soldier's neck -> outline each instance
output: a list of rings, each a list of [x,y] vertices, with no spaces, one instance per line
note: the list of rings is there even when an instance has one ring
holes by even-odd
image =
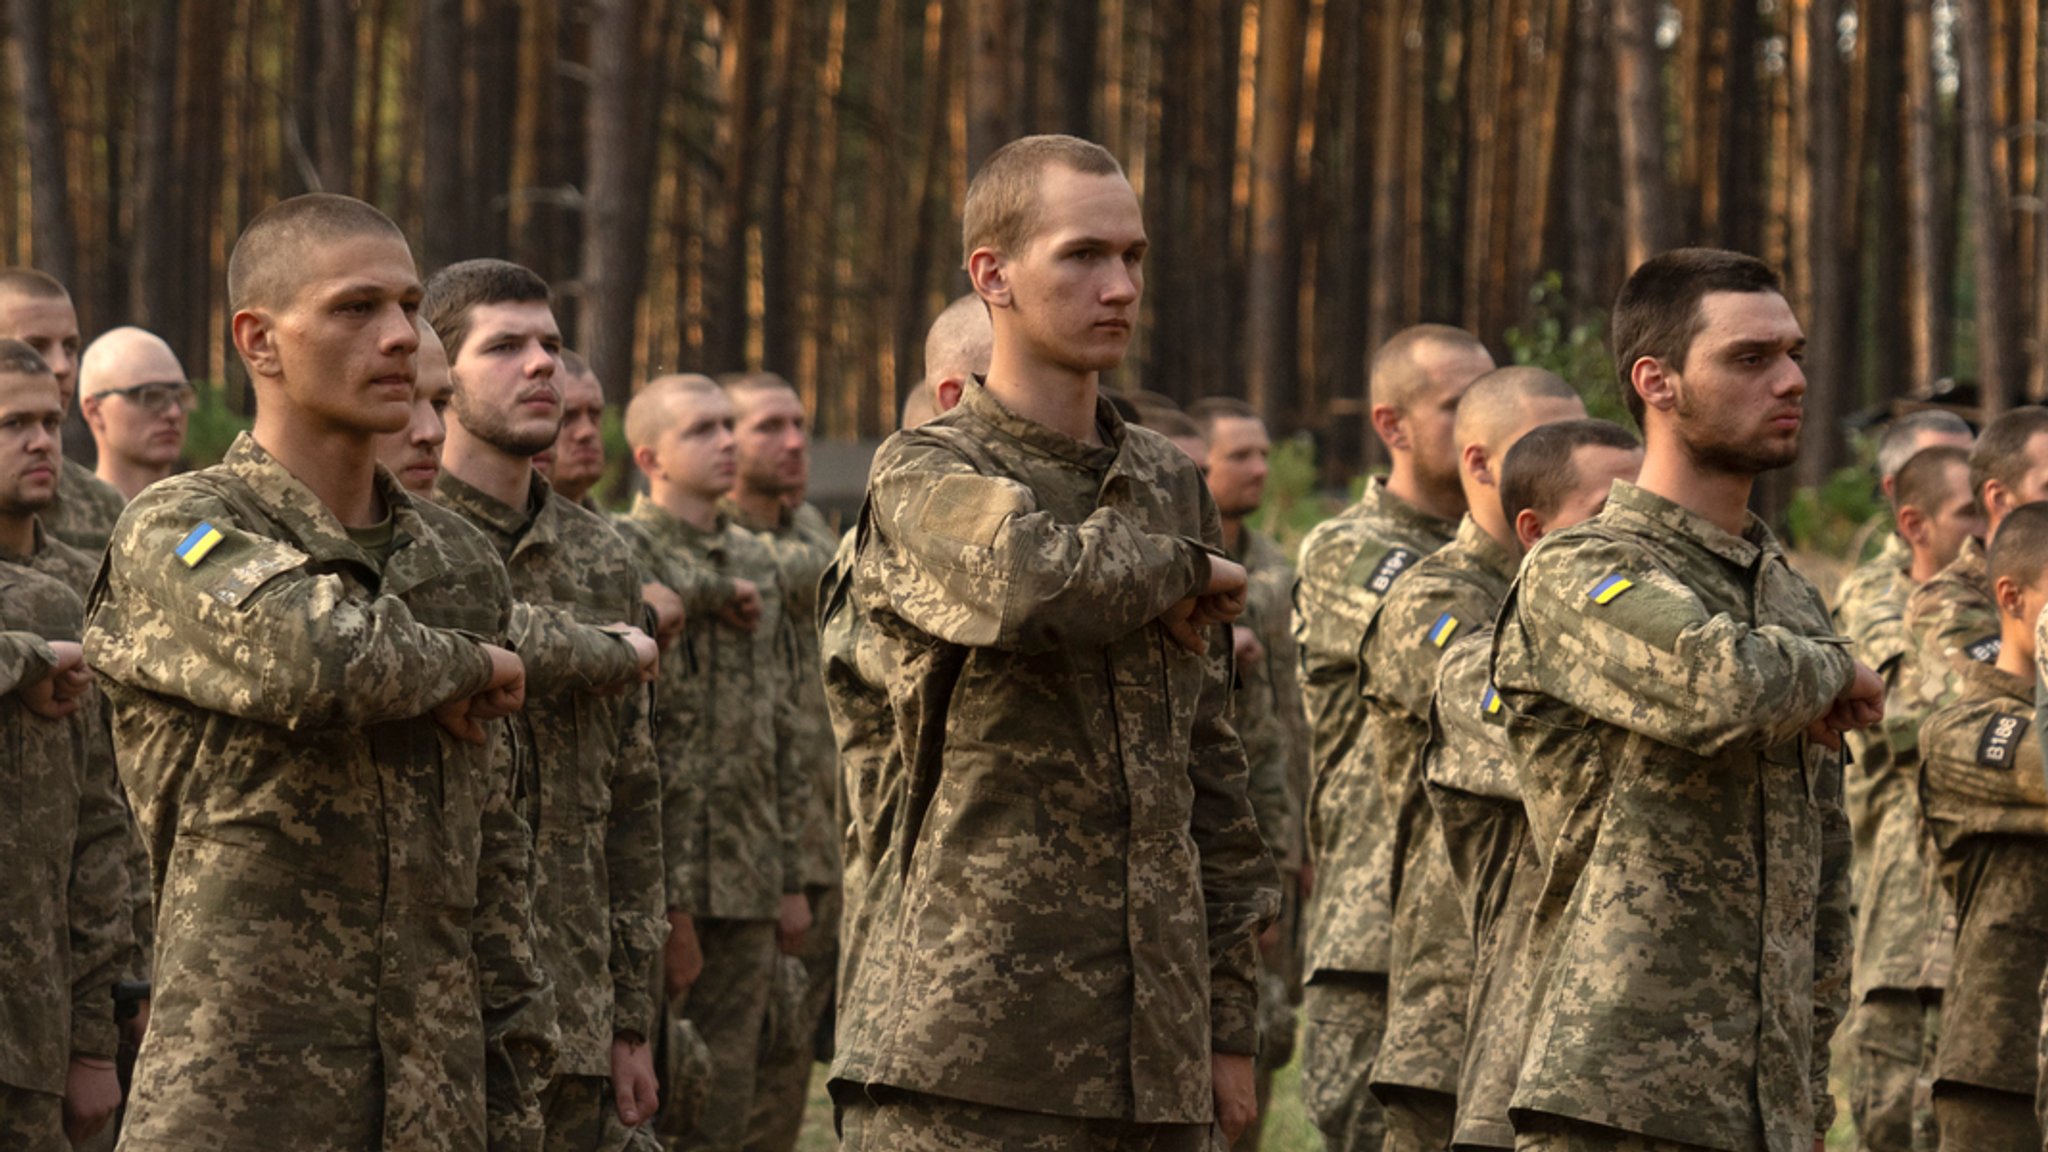
[[[170,465],[158,466],[145,464],[121,457],[101,444],[96,475],[120,491],[125,500],[131,501],[146,487],[169,476],[172,470]]]
[[[510,507],[525,508],[531,487],[532,458],[508,453],[477,438],[453,418],[451,410],[442,457],[443,470],[473,488]]]
[[[1084,444],[1099,445],[1101,440],[1096,421],[1099,376],[1094,372],[1080,372],[1027,358],[1013,351],[1016,344],[998,340],[983,387],[1010,413],[1050,428]]]
[[[1225,551],[1234,557],[1242,554],[1242,544],[1245,527],[1243,518],[1223,517],[1221,521],[1221,537]]]
[[[700,493],[664,481],[651,481],[649,494],[654,503],[670,516],[703,532],[711,532],[717,528],[719,494]]]
[[[764,492],[750,488],[743,481],[736,484],[728,496],[752,523],[772,525],[779,523],[784,509],[781,494]]]
[[[1455,488],[1448,492],[1435,491],[1423,483],[1411,454],[1403,452],[1395,454],[1385,485],[1387,493],[1400,499],[1424,514],[1446,521],[1455,522],[1467,511],[1462,490]]]
[[[1909,577],[1916,585],[1930,580],[1946,566],[1932,553],[1915,547],[1912,551],[1912,559],[1908,572]]]
[[[1672,436],[1651,439],[1635,486],[1689,510],[1731,535],[1740,536],[1747,524],[1748,506],[1755,476],[1742,475],[1700,466]]]
[[[34,513],[0,515],[0,553],[25,560],[34,555],[36,517]]]
[[[2036,653],[2033,626],[2001,618],[2001,645],[1996,667],[2013,676],[2031,681],[2035,676]]]
[[[389,514],[375,485],[376,460],[372,436],[352,429],[340,428],[294,414],[283,403],[267,403],[272,397],[262,395],[251,436],[275,462],[308,489],[329,512],[345,527],[366,528],[380,524]]]

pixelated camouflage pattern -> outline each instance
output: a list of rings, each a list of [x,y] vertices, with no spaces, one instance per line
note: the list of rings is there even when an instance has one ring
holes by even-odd
[[[1505,731],[1505,711],[1489,693],[1491,628],[1453,639],[1439,666],[1432,707],[1430,748],[1424,766],[1427,789],[1442,835],[1455,887],[1470,934],[1473,961],[1466,1012],[1466,1040],[1459,1066],[1454,1140],[1461,1146],[1513,1148],[1516,1136],[1509,1117],[1527,1017],[1530,961],[1524,949],[1529,923],[1544,877],[1521,803],[1518,778]]]
[[[559,1033],[558,1073],[574,1076],[608,1077],[613,1037],[618,1033],[654,1035],[654,1003],[648,980],[668,928],[662,896],[661,787],[653,756],[649,690],[639,683],[637,660],[592,686],[601,669],[559,680],[529,674],[525,707],[518,721],[531,735],[538,767],[533,825],[537,871],[533,905],[542,965],[554,986]],[[607,521],[557,496],[536,472],[524,507],[514,509],[444,470],[435,489],[440,502],[480,531],[504,562],[517,603],[551,608],[571,618],[557,626],[583,632],[589,644],[631,652],[616,632],[642,616],[640,583],[631,553]],[[522,636],[515,616],[512,641],[522,658],[545,647],[548,638],[531,630]]]
[[[2018,1093],[2033,1093],[2037,1082],[2036,1051],[2042,1012],[2040,990],[2048,957],[2048,790],[2038,732],[2032,731],[2035,697],[2034,678],[2013,676],[1992,664],[1966,668],[1961,698],[1930,716],[1922,736],[1927,758],[1921,781],[1922,802],[1941,855],[1940,876],[1955,898],[1959,916],[1952,978],[1943,1000],[1943,1021],[1934,1066],[1935,1080]]]
[[[709,611],[690,612],[682,639],[664,656],[656,697],[656,752],[663,785],[663,843],[668,907],[700,918],[775,919],[782,894],[801,891],[805,875],[803,839],[809,814],[811,779],[795,748],[795,640],[774,555],[755,537],[722,515],[709,533],[674,518],[643,495],[618,523],[643,576],[675,588],[708,584],[707,577],[750,580],[759,587],[763,604],[760,622],[752,633],[740,632]]]
[[[1002,1107],[1152,1123],[1205,1123],[1211,1118],[1210,1052],[1254,1053],[1257,1047],[1256,933],[1278,909],[1277,879],[1246,796],[1244,752],[1228,720],[1228,636],[1216,628],[1205,657],[1181,650],[1155,621],[1164,610],[1203,586],[1220,525],[1198,471],[1170,442],[1098,405],[1099,445],[1085,444],[1012,414],[973,384],[958,407],[930,424],[891,438],[877,456],[857,548],[854,597],[890,657],[883,668],[903,782],[891,821],[893,908],[851,921],[887,948],[848,941],[856,964],[842,1006],[835,1080],[893,1086]]]
[[[1547,537],[1527,557],[1498,624],[1492,678],[1512,714],[1508,726],[1532,831],[1549,870],[1533,920],[1531,945],[1543,958],[1534,975],[1529,1031],[1513,1106],[1657,1137],[1767,1152],[1805,1152],[1833,1120],[1827,1081],[1829,1040],[1847,1005],[1849,965],[1848,840],[1837,757],[1803,735],[1851,679],[1854,664],[1814,588],[1790,567],[1773,535],[1752,515],[1739,537],[1636,485],[1618,482],[1599,517]],[[1600,604],[1612,576],[1633,582]]]
[[[43,525],[60,540],[89,554],[96,561],[105,551],[126,503],[120,491],[75,460],[60,454],[59,482],[51,502],[39,514]]]
[[[56,657],[48,642],[38,635],[25,629],[0,630],[0,695],[10,694],[20,687],[37,683],[48,675],[56,666]]]
[[[450,512],[411,500],[380,468],[377,493],[394,518],[394,551],[381,567],[363,552],[313,494],[245,434],[218,466],[155,484],[125,516],[86,633],[87,654],[112,700],[121,770],[151,849],[159,924],[154,1011],[124,1126],[124,1147],[266,1150],[287,1130],[299,1149],[476,1148],[532,1115],[553,1053],[553,1000],[532,951],[530,832],[516,820],[503,739],[481,749],[453,740],[423,713],[435,703],[479,690],[490,673],[480,642],[502,642],[511,603],[504,570],[485,541]],[[212,523],[223,539],[200,564],[185,565],[175,550],[198,523]]]
[[[853,570],[858,529],[846,531],[821,581],[819,616],[822,674],[837,747],[846,812],[841,848],[843,885],[837,995],[844,1002],[866,949],[886,950],[891,941],[870,927],[877,918],[891,922],[900,887],[892,882],[904,869],[893,857],[899,820],[904,816],[902,758],[894,738],[894,718],[886,691],[892,652],[885,635],[868,626],[854,598]]]
[[[62,1093],[72,1056],[112,1058],[117,1047],[110,989],[133,952],[126,859],[130,828],[109,760],[88,756],[96,713],[85,709],[56,722],[33,715],[12,691],[0,699],[0,729],[10,753],[0,759],[0,810],[10,817],[0,828],[0,850],[8,861],[10,881],[0,889],[0,1020],[0,1083],[37,1092]],[[84,620],[83,602],[62,582],[10,560],[0,563],[0,627],[48,641],[78,641]]]
[[[1297,871],[1303,858],[1301,815],[1307,771],[1306,718],[1301,698],[1297,649],[1291,626],[1292,567],[1273,540],[1246,526],[1241,531],[1241,554],[1231,556],[1246,568],[1249,582],[1247,607],[1236,624],[1253,630],[1264,653],[1261,660],[1237,664],[1233,720],[1244,746],[1250,774],[1248,790],[1263,838],[1277,863]]]
[[[1986,546],[1973,538],[1966,540],[1955,560],[1909,594],[1905,620],[1923,668],[1921,698],[1923,713],[1956,700],[1962,691],[1962,674],[1973,665],[1995,662],[2000,627],[1986,567]]]

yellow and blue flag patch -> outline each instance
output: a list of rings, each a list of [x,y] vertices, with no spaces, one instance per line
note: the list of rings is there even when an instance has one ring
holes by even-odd
[[[1482,701],[1482,709],[1484,714],[1490,716],[1496,715],[1502,707],[1502,703],[1495,688],[1490,684],[1486,688]]]
[[[207,557],[224,539],[223,534],[209,522],[201,522],[174,549],[175,555],[189,568],[195,567]]]
[[[1460,621],[1447,611],[1438,617],[1428,633],[1429,642],[1439,649],[1443,648],[1455,634],[1460,625]]]
[[[1604,578],[1589,591],[1588,596],[1596,604],[1605,606],[1633,587],[1633,582],[1616,572]]]

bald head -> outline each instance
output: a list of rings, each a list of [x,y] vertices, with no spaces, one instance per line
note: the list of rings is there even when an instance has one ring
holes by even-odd
[[[1576,408],[1574,415],[1583,416],[1583,403],[1574,389],[1558,375],[1538,367],[1512,366],[1493,370],[1477,378],[1463,396],[1455,413],[1454,434],[1461,449],[1472,444],[1486,447],[1489,456],[1498,457],[1506,452],[1506,441],[1524,429],[1534,408]]]
[[[1374,355],[1371,366],[1370,401],[1373,406],[1385,405],[1404,411],[1410,410],[1434,384],[1456,376],[1459,386],[1493,367],[1493,362],[1483,343],[1470,332],[1447,324],[1416,324],[1395,334]]]
[[[652,379],[636,393],[626,409],[624,431],[629,446],[634,449],[651,446],[676,420],[677,401],[709,395],[724,396],[721,386],[710,377],[699,374],[671,374]]]
[[[24,267],[0,268],[0,337],[25,342],[43,358],[56,379],[67,410],[76,387],[81,339],[75,308],[67,290],[58,280],[38,270]]]
[[[258,213],[237,240],[228,264],[229,307],[232,313],[252,308],[281,308],[294,300],[309,271],[306,248],[367,235],[383,236],[405,241],[402,231],[378,209],[353,197],[313,192],[284,200]]]
[[[925,348],[926,382],[933,385],[941,378],[963,380],[972,376],[985,375],[989,368],[993,338],[988,306],[973,292],[953,300],[934,321],[928,333]]]
[[[162,338],[139,327],[128,326],[113,329],[96,338],[85,350],[79,367],[79,395],[89,397],[144,383],[183,382],[187,378],[174,352]]]

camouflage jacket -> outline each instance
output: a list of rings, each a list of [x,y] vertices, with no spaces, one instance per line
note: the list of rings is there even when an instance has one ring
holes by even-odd
[[[40,518],[45,527],[60,540],[91,555],[95,561],[104,553],[126,503],[119,490],[76,461],[60,454],[59,484],[51,503],[41,511]]]
[[[795,643],[774,555],[756,538],[721,515],[714,531],[704,532],[671,516],[643,495],[619,524],[644,577],[678,588],[738,577],[758,585],[764,606],[753,633],[737,631],[710,611],[691,612],[682,638],[663,660],[656,699],[656,750],[662,783],[662,835],[668,908],[702,918],[773,920],[782,895],[801,891],[805,878],[802,844],[809,813],[811,780],[794,747]]]
[[[1210,1052],[1252,1053],[1257,1049],[1256,932],[1278,909],[1277,878],[1247,799],[1244,752],[1228,721],[1229,639],[1218,627],[1205,657],[1182,650],[1155,621],[1163,611],[1204,586],[1220,524],[1198,472],[1167,440],[1097,407],[1102,445],[1085,444],[1010,413],[978,385],[948,415],[887,441],[876,459],[856,552],[854,596],[879,647],[902,783],[891,830],[896,908],[863,926],[888,948],[862,953],[841,1011],[836,1080],[884,1084],[1012,1109],[1153,1123],[1206,1123],[1212,1115]]]
[[[512,808],[510,767],[491,750],[454,741],[426,713],[434,704],[479,690],[490,674],[481,642],[502,642],[511,604],[504,570],[486,541],[450,512],[410,498],[379,468],[378,491],[393,520],[393,547],[384,563],[364,551],[309,491],[245,433],[220,465],[155,484],[125,515],[92,607],[86,651],[112,701],[121,770],[151,850],[159,927],[151,1037],[138,1065],[122,1138],[139,1146],[269,1149],[285,1129],[305,1148],[483,1148],[487,1123],[510,1113],[532,1116],[552,1057],[553,1002],[532,950],[530,833]]]
[[[1994,664],[2000,651],[2000,634],[1997,610],[1990,591],[1985,545],[1974,539],[1966,540],[1956,560],[1909,594],[1905,622],[1923,667],[1922,711],[1954,701],[1962,690],[1962,674],[1974,664]]]
[[[13,644],[37,652],[32,675],[15,679],[0,702],[0,735],[7,749],[0,757],[0,809],[10,816],[0,837],[11,880],[0,891],[0,1082],[36,1092],[62,1094],[72,1056],[113,1058],[116,1042],[111,990],[133,952],[126,857],[131,831],[109,760],[88,756],[89,736],[101,722],[95,709],[84,709],[56,722],[33,715],[13,691],[22,683],[39,681],[55,663],[45,641],[79,639],[84,614],[81,599],[57,580],[10,561],[0,563],[0,624]]]
[[[1548,537],[1527,557],[1498,622],[1492,679],[1512,714],[1508,725],[1533,834],[1549,867],[1530,945],[1545,958],[1535,975],[1529,1031],[1513,1106],[1722,1149],[1805,1152],[1833,1119],[1827,1082],[1828,1042],[1848,1002],[1848,837],[1837,757],[1803,735],[1851,679],[1854,664],[1814,588],[1790,567],[1771,532],[1753,516],[1740,537],[1632,484],[1617,482],[1601,516]]]
[[[1909,572],[1911,552],[1893,535],[1882,553],[1844,579],[1834,612],[1839,629],[1851,639],[1856,657],[1884,677],[1887,684],[1886,719],[1881,729],[1852,732],[1846,739],[1852,756],[1845,770],[1845,799],[1853,834],[1852,890],[1856,905],[1853,996],[1858,1000],[1874,989],[1940,988],[1945,984],[1953,931],[1952,903],[1938,881],[1934,864],[1935,851],[1921,816],[1916,783],[1920,769],[1919,730],[1929,710],[1922,673],[1926,665],[1905,624],[1906,606],[1915,588]]]
[[[1245,526],[1240,539],[1242,554],[1231,557],[1246,567],[1250,583],[1247,607],[1237,624],[1252,629],[1263,651],[1263,658],[1237,665],[1234,720],[1245,749],[1249,772],[1249,794],[1262,834],[1275,860],[1296,871],[1302,863],[1301,808],[1306,795],[1307,767],[1306,719],[1301,696],[1296,645],[1291,630],[1292,566],[1271,539]]]
[[[1358,690],[1360,643],[1394,582],[1424,557],[1451,541],[1457,526],[1430,517],[1388,492],[1382,479],[1369,480],[1360,502],[1314,529],[1303,542],[1294,597],[1294,631],[1301,648],[1301,679],[1311,736],[1312,783],[1307,804],[1309,854],[1320,872],[1326,860],[1372,850],[1375,837],[1392,824],[1391,799],[1381,795],[1373,772],[1339,773],[1364,727],[1366,706]],[[1308,971],[1384,972],[1390,911],[1384,889],[1385,863],[1352,872],[1364,887],[1339,894],[1336,885],[1319,879],[1306,911]],[[1350,933],[1326,929],[1324,909],[1341,909]]]
[[[1965,670],[1962,698],[1931,716],[1922,735],[1928,757],[1921,781],[1922,802],[1941,854],[1940,872],[1960,911],[1953,974],[1943,1000],[1942,1028],[1935,1059],[1935,1080],[2032,1095],[2036,1086],[2035,1050],[2041,1023],[2041,988],[2048,955],[2048,792],[2038,734],[2032,731],[2034,684],[1989,664]]]
[[[628,652],[623,674],[598,669],[566,679],[529,675],[525,708],[519,722],[530,734],[538,768],[532,820],[537,865],[534,904],[541,963],[554,986],[560,1039],[559,1073],[608,1077],[613,1034],[653,1035],[654,1011],[649,979],[667,927],[662,899],[661,787],[653,756],[648,689],[639,684],[630,648],[615,636],[620,625],[641,618],[639,577],[626,546],[605,520],[553,494],[536,472],[525,508],[512,508],[444,470],[435,489],[440,502],[481,531],[503,560],[517,601],[566,613],[555,627],[591,631],[590,644]],[[531,612],[514,615],[513,646],[525,657],[548,641]],[[623,694],[599,694],[585,685],[609,674],[605,687],[632,686]]]
[[[735,523],[756,535],[776,559],[794,641],[796,672],[792,741],[797,760],[810,777],[810,810],[803,830],[804,884],[815,889],[840,886],[837,759],[821,674],[818,626],[820,581],[839,543],[817,509],[806,503],[771,524],[758,523],[745,516],[735,502],[727,501],[723,506]]]
[[[1462,632],[1488,629],[1515,571],[1516,558],[1467,516],[1452,543],[1421,561],[1389,594],[1362,641],[1360,689],[1367,698],[1367,718],[1360,741],[1338,772],[1371,771],[1388,802],[1387,821],[1371,839],[1385,844],[1384,889],[1390,904],[1388,1020],[1371,1082],[1455,1094],[1464,1043],[1464,1019],[1473,962],[1470,930],[1456,889],[1445,844],[1424,787],[1424,748],[1430,732],[1430,707],[1443,651]],[[1340,891],[1357,890],[1348,872],[1355,857],[1332,856],[1319,871],[1319,882]]]
[[[1529,923],[1544,877],[1522,806],[1519,782],[1505,732],[1506,711],[1488,681],[1492,641],[1490,627],[1455,639],[1439,662],[1436,689],[1431,706],[1431,736],[1424,766],[1426,784],[1470,935],[1472,954],[1465,1043],[1458,1070],[1455,1144],[1505,1148],[1515,1146],[1509,1110],[1519,1068],[1533,960],[1525,952]]]
[[[819,622],[822,677],[838,755],[839,786],[844,792],[845,815],[841,846],[843,894],[838,981],[840,1003],[845,1003],[866,949],[885,950],[889,942],[870,927],[876,919],[889,923],[900,886],[890,882],[903,872],[892,837],[903,811],[901,759],[887,692],[889,651],[855,602],[852,588],[858,530],[847,531],[820,582]]]

